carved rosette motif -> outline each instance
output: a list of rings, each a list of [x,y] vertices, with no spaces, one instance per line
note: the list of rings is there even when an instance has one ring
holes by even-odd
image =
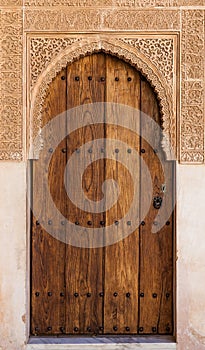
[[[23,151],[22,140],[22,134],[23,123],[22,112],[23,108],[22,91],[22,54],[23,50],[22,43],[23,26],[22,11],[18,10],[2,9],[1,14],[1,82],[0,105],[0,159],[5,160],[21,160]],[[19,0],[14,3],[19,4]]]
[[[33,141],[33,149],[30,156],[35,158],[38,157],[39,151],[41,149],[43,141],[41,138],[41,130],[42,120],[41,116],[43,104],[47,89],[49,84],[59,71],[69,63],[73,62],[75,59],[97,51],[111,52],[113,54],[127,61],[143,73],[154,87],[159,99],[162,112],[163,120],[164,134],[171,140],[174,151],[176,147],[176,129],[175,116],[173,112],[173,97],[170,89],[163,72],[160,72],[147,56],[127,43],[123,43],[119,38],[111,39],[108,37],[102,37],[100,38],[88,37],[70,45],[51,60],[50,64],[45,69],[39,76],[37,82],[34,86],[31,93],[31,115],[30,119],[33,121],[31,138],[37,142]],[[168,158],[172,157],[170,154],[170,150],[166,142],[163,142],[162,145],[166,153]],[[59,39],[58,43],[60,47],[64,41]],[[35,78],[37,75],[36,71],[34,71]],[[33,76],[33,72],[31,72],[31,76]],[[47,48],[47,41],[45,45]]]
[[[205,11],[201,10],[192,11],[190,10],[184,10],[182,13],[182,63],[182,90],[181,113],[181,161],[187,163],[191,162],[196,163],[204,163],[204,93],[205,89],[204,82],[205,77],[204,70],[204,51],[205,47],[204,42],[204,17]]]

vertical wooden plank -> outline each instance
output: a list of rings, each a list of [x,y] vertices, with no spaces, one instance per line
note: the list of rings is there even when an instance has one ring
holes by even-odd
[[[119,236],[119,240],[116,244],[105,247],[105,293],[104,316],[104,323],[105,333],[112,334],[132,334],[137,333],[138,315],[138,276],[139,254],[139,238],[138,229],[126,238],[121,239],[123,233],[122,229],[117,225],[115,226]],[[139,75],[136,70],[124,62],[111,56],[107,56],[106,64],[107,66],[106,78],[107,82],[106,87],[106,101],[130,106],[139,109],[140,105],[140,80]],[[132,179],[129,172],[132,168],[132,153],[127,152],[126,157],[129,163],[129,169],[118,162],[120,150],[116,153],[115,149],[112,150],[116,160],[106,160],[106,178],[114,179],[118,184],[121,191],[117,203],[111,209],[106,212],[106,229],[109,230],[109,226],[124,217],[131,205],[133,194]],[[127,123],[128,129],[119,126],[108,124],[112,123],[113,115],[113,107],[107,105],[106,115],[106,138],[121,140],[127,144],[127,149],[133,149],[139,152],[139,136],[129,130],[129,126],[139,131],[139,116],[134,115]],[[119,105],[119,110],[114,117],[117,121],[121,109]],[[136,172],[136,181],[139,181],[139,168]],[[113,196],[113,192],[109,191],[105,196]],[[136,220],[140,216],[136,210]],[[137,196],[139,199],[139,192]]]
[[[167,224],[157,233],[151,233],[153,222],[156,226],[158,222],[154,220],[158,212],[151,203],[150,209],[145,219],[143,217],[144,224],[140,230],[140,294],[139,317],[139,334],[168,334],[172,333],[172,318],[173,262],[172,258],[173,242],[173,223],[172,216],[167,219]],[[172,204],[173,194],[173,189],[171,183],[172,175],[172,162],[166,162],[166,166],[169,174],[166,179],[158,157],[159,151],[162,154],[160,143],[160,133],[156,132],[153,138],[154,146],[149,145],[142,137],[141,142],[141,147],[144,151],[142,156],[148,167],[152,179],[153,187],[153,197],[160,196],[163,200],[162,204],[166,209]],[[159,123],[159,109],[157,101],[153,91],[149,84],[145,81],[141,81],[141,110],[149,116]],[[142,207],[147,199],[146,186],[147,179],[141,170],[141,205]],[[148,135],[153,132],[142,113],[141,120],[141,130],[144,135]],[[166,184],[167,195],[165,199],[162,189],[162,184]]]
[[[66,251],[66,281],[68,297],[66,307],[66,332],[70,334],[85,334],[98,333],[103,331],[103,320],[102,315],[103,309],[103,298],[99,295],[103,290],[103,273],[102,269],[103,261],[103,248],[80,248],[68,245]],[[105,56],[102,54],[96,54],[81,59],[68,67],[68,75],[67,106],[68,110],[80,105],[98,102],[104,102],[105,94],[105,82],[100,79],[105,76]],[[86,126],[77,130],[73,134],[68,136],[67,141],[68,159],[74,151],[87,142],[104,137],[104,124],[95,125],[95,117],[91,114],[84,114]],[[82,181],[83,191],[90,200],[97,201],[102,198],[102,184],[104,180],[104,160],[94,162],[86,169]],[[102,227],[100,223],[105,219],[103,213],[95,214],[83,211],[73,205],[67,200],[67,216],[70,221],[86,228]],[[73,178],[69,179],[69,186],[73,186],[75,179],[75,173]],[[89,154],[92,161],[92,153]],[[80,112],[76,111],[76,116]]]
[[[65,244],[54,238],[41,227],[41,217],[33,217],[32,230],[32,285],[31,308],[31,333],[44,335],[49,334],[57,334],[62,333],[65,326],[65,282],[64,278],[65,252]],[[66,147],[66,140],[63,140],[56,150],[53,150],[53,156],[49,168],[48,180],[51,194],[56,205],[60,211],[65,212],[65,200],[64,181],[63,176],[66,163],[66,155],[61,150]],[[66,110],[66,80],[63,80],[66,74],[64,69],[54,80],[50,85],[48,94],[44,104],[43,123],[45,125],[59,114]],[[44,182],[47,180],[43,175],[43,171],[39,159],[33,162],[33,203],[34,213],[39,211],[39,207],[46,211],[48,221],[51,220],[51,225],[55,225],[59,230],[64,231],[63,226],[57,220],[49,205],[46,193],[44,192],[45,188]],[[56,126],[54,131],[52,124],[47,130],[46,137],[49,141],[53,140],[60,129],[66,127],[65,122]],[[49,149],[43,151],[49,153]]]

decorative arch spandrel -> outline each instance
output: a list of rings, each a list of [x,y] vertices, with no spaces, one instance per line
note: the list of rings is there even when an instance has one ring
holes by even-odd
[[[174,102],[173,83],[166,79],[164,72],[159,70],[156,63],[146,55],[146,50],[141,50],[135,45],[131,45],[128,39],[126,40],[127,36],[122,40],[123,38],[97,35],[76,40],[69,41],[69,45],[60,50],[54,57],[50,57],[45,64],[45,68],[40,65],[40,71],[39,75],[35,72],[35,76],[31,76],[31,82],[34,81],[34,85],[31,87],[30,96],[30,104],[29,108],[30,112],[30,151],[29,158],[34,159],[39,158],[39,153],[43,146],[43,140],[41,135],[42,121],[42,110],[44,101],[48,87],[51,82],[59,72],[69,64],[83,56],[102,51],[118,57],[129,63],[142,73],[150,83],[156,92],[159,102],[163,124],[163,133],[162,146],[168,160],[175,158],[176,146],[176,111]],[[167,142],[169,139],[173,152],[170,150],[170,146]]]

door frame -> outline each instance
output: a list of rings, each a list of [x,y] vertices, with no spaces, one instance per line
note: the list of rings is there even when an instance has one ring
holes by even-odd
[[[28,267],[29,283],[27,283],[28,291],[27,299],[28,303],[28,314],[29,316],[27,326],[28,331],[30,328],[30,288],[31,276],[30,261],[31,251],[30,249],[31,235],[30,231],[31,227],[30,222],[31,218],[30,211],[29,199],[28,202],[27,220],[28,234],[28,240],[27,238],[28,246],[27,255]],[[176,207],[175,209],[174,219],[175,223],[173,236],[174,240],[173,244],[174,250],[173,258],[174,260],[174,265],[173,263],[174,272],[173,276],[174,276],[173,286],[174,292],[174,303],[173,314],[175,322],[174,323],[174,333],[173,337],[176,337]],[[31,176],[30,172],[31,168],[31,162],[28,162],[28,174],[27,178],[28,190],[28,198],[30,198],[31,194]],[[31,157],[28,158],[33,159],[38,158],[35,156],[34,158],[35,152],[35,150],[33,154],[33,150],[35,149],[35,145],[32,145],[32,140],[31,138],[30,149],[30,153]],[[176,197],[176,173],[177,169],[175,164],[175,188],[174,186],[175,195]],[[30,107],[30,101],[29,103],[29,115],[33,115],[34,111]],[[120,57],[121,59],[125,59],[126,58]],[[100,51],[104,51],[101,48]],[[39,152],[39,148],[38,150],[37,154]],[[31,118],[28,119],[31,121]],[[37,95],[35,95],[36,99]],[[59,346],[58,349],[60,349]],[[116,336],[119,337],[121,336]]]

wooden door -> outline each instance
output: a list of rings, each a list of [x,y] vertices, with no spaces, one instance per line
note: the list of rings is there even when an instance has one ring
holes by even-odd
[[[63,69],[51,83],[45,102],[43,116],[43,125],[50,125],[46,129],[45,136],[48,141],[44,147],[45,161],[51,158],[48,170],[49,190],[57,208],[67,220],[91,235],[82,235],[78,247],[64,243],[67,233],[66,220],[61,221],[51,213],[50,203],[45,193],[45,180],[42,174],[43,170],[39,160],[33,161],[32,182],[33,193],[32,198],[33,202],[31,260],[32,283],[31,294],[31,335],[132,334],[173,334],[173,256],[174,214],[167,213],[168,219],[158,233],[152,234],[152,224],[157,225],[155,218],[158,211],[152,202],[146,216],[142,217],[142,206],[148,195],[147,185],[148,175],[143,166],[145,161],[149,170],[153,191],[151,198],[162,198],[162,206],[169,208],[173,206],[174,180],[174,163],[164,161],[167,173],[165,177],[159,156],[164,157],[160,144],[161,136],[158,128],[154,140],[154,145],[150,145],[141,135],[147,132],[148,140],[152,131],[147,124],[144,113],[160,125],[160,114],[157,99],[150,85],[136,69],[123,61],[102,52],[82,58]],[[89,151],[90,163],[85,169],[82,179],[82,188],[87,198],[97,203],[105,196],[105,204],[114,197],[117,183],[120,190],[117,202],[107,210],[94,213],[88,210],[86,204],[81,208],[77,207],[66,193],[66,186],[74,187],[76,179],[75,174],[65,180],[65,167],[72,154]],[[55,124],[55,131],[49,122],[62,112],[72,109],[73,121],[77,120],[80,106],[100,102],[104,102],[100,109],[104,116],[103,122],[97,124],[95,111],[83,114],[84,125],[69,133],[71,120],[66,112],[63,122]],[[48,233],[41,221],[41,217],[35,217],[36,212],[41,213],[40,207],[47,214],[47,224],[59,232],[61,241]],[[90,238],[96,228],[101,228],[103,233],[103,246],[90,248]],[[103,143],[101,150],[105,156],[95,161],[95,139],[101,139]],[[62,128],[66,135],[55,149],[49,148],[49,140],[53,142]],[[136,202],[135,216],[121,224],[134,198]],[[123,119],[126,117],[125,105],[131,107],[126,127],[122,126],[120,114],[124,111]],[[112,245],[109,241],[109,231],[111,226],[115,227],[117,240]],[[83,151],[82,146],[89,142],[90,150]],[[141,224],[133,229],[136,220],[142,220]],[[134,160],[135,151],[139,156],[138,160]],[[110,179],[114,180],[110,186],[106,185]],[[164,196],[165,187],[169,195]],[[74,193],[77,201],[79,192]],[[134,172],[135,188],[132,178]],[[87,159],[85,152],[82,159]],[[126,159],[125,167],[122,159]]]

